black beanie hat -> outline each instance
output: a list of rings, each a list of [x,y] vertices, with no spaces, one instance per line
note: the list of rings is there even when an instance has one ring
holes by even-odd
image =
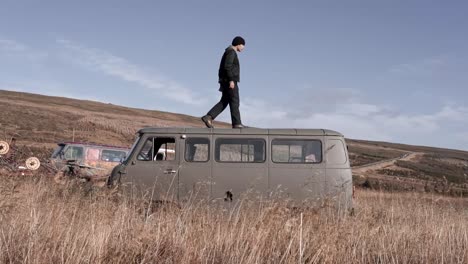
[[[245,45],[245,41],[242,37],[238,36],[237,36],[233,39],[232,44],[232,46],[243,45]]]

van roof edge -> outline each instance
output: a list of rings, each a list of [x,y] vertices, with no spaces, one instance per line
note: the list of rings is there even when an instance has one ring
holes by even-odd
[[[148,133],[162,133],[166,134],[171,133],[204,134],[210,134],[214,133],[227,134],[233,135],[240,134],[244,135],[249,134],[274,135],[301,135],[308,136],[306,135],[323,136],[338,136],[345,137],[342,133],[332,130],[328,129],[317,129],[295,128],[244,128],[240,129],[222,128],[206,128],[184,127],[145,127],[138,131],[139,134]]]
[[[89,142],[84,142],[68,141],[64,141],[62,142],[58,142],[57,145],[64,145],[71,144],[88,146],[105,147],[110,148],[125,149],[129,149],[129,147],[119,146],[102,144]]]

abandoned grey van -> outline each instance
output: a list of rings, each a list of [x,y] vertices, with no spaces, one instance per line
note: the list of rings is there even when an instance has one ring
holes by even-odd
[[[135,194],[150,195],[151,199],[179,203],[201,199],[209,201],[233,202],[244,197],[258,199],[280,199],[315,206],[330,201],[338,202],[340,207],[352,208],[352,176],[346,144],[343,135],[336,131],[320,129],[269,129],[247,128],[238,129],[198,128],[145,128],[138,131],[136,139],[129,153],[122,163],[114,168],[107,184],[121,186]],[[166,155],[158,155],[162,149]]]

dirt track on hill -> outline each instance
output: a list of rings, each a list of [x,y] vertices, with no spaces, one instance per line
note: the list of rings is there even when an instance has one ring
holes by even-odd
[[[400,157],[381,161],[374,163],[364,165],[355,167],[352,168],[353,174],[364,176],[368,173],[374,171],[388,167],[394,165],[395,162],[399,160],[408,161],[415,161],[421,158],[421,156],[425,153],[415,152],[410,152]]]

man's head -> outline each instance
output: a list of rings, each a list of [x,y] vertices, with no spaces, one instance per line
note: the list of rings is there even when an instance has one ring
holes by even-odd
[[[245,47],[245,41],[242,37],[238,36],[237,36],[233,39],[232,44],[232,46],[237,50],[235,51],[241,52],[242,52],[242,51]]]

